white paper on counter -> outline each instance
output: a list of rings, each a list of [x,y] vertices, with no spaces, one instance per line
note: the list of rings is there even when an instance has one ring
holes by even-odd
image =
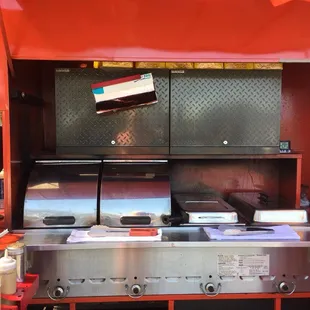
[[[72,230],[71,234],[67,240],[67,243],[83,243],[104,242],[131,242],[142,241],[146,242],[153,241],[161,241],[162,237],[162,230],[158,228],[158,235],[154,236],[128,236],[130,235],[124,236],[123,234],[120,236],[115,235],[112,231],[110,236],[100,237],[92,237],[88,235],[89,231],[77,230]]]
[[[266,227],[266,228],[275,230],[273,234],[264,234],[252,235],[232,236],[224,235],[224,232],[217,229],[212,228],[208,227],[204,227],[204,230],[208,237],[212,240],[220,240],[224,241],[235,240],[271,240],[269,241],[276,240],[300,240],[300,236],[288,225],[282,225],[280,226],[276,226]]]

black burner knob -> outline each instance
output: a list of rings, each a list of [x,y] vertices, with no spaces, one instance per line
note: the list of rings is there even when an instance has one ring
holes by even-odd
[[[289,287],[287,283],[286,282],[282,282],[279,284],[279,288],[281,292],[288,292],[289,291]]]
[[[215,291],[215,287],[213,283],[208,283],[205,287],[206,291],[210,293],[214,293]]]
[[[208,290],[209,292],[213,293],[215,291],[214,287],[209,287]]]
[[[59,286],[60,287],[56,287],[54,290],[53,295],[57,298],[61,298],[64,294],[64,290],[63,288]]]
[[[132,294],[137,295],[141,294],[141,290],[142,292],[141,287],[141,286],[136,284],[131,287]]]

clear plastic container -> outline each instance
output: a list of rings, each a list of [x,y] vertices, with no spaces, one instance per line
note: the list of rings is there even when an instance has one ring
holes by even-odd
[[[26,247],[25,247],[24,243],[18,241],[17,243],[11,244],[7,247],[8,253],[12,258],[16,260],[16,266],[17,278],[17,282],[24,282],[26,267],[25,262],[26,264],[25,255],[25,251]]]

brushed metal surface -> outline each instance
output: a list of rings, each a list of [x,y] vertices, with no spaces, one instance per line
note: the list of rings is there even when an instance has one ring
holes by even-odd
[[[200,153],[252,153],[278,152],[280,125],[281,79],[281,71],[209,70],[186,70],[182,72],[171,73],[171,136],[170,140],[172,153],[178,153],[183,152],[195,154]]]
[[[68,248],[57,251],[37,251],[30,247],[28,255],[31,267],[29,271],[40,275],[40,287],[35,297],[46,297],[47,287],[53,288],[59,286],[65,287],[70,286],[68,297],[89,296],[108,296],[127,295],[126,286],[138,285],[145,286],[145,295],[166,294],[201,294],[200,284],[212,283],[216,286],[221,283],[221,293],[244,293],[277,292],[276,286],[283,282],[296,283],[296,292],[304,292],[310,289],[309,271],[310,267],[308,248],[304,247],[295,248],[286,246],[287,242],[282,242],[282,247],[264,247],[254,242],[245,247],[239,243],[230,242],[231,246],[226,243],[217,242],[217,247],[200,247],[201,242],[187,241],[182,243],[194,243],[194,247],[153,247],[150,243],[148,247],[106,248],[103,244],[101,248],[89,250],[85,248],[76,249]],[[262,276],[241,277],[237,276],[223,277],[219,275],[217,263],[218,254],[237,255],[270,255],[270,266],[268,275]]]
[[[169,142],[169,70],[104,69],[56,69],[55,91],[56,105],[56,130],[57,152],[61,153],[88,154],[105,154],[107,149],[107,154],[150,153],[148,154],[157,153],[156,148],[161,148],[159,152],[168,154]],[[92,83],[100,82],[139,73],[145,73],[152,72],[154,80],[156,92],[158,96],[158,103],[151,106],[137,108],[108,115],[96,115],[95,101],[90,87]]]
[[[34,166],[30,176],[25,197],[24,208],[24,228],[30,228],[39,227],[43,228],[69,226],[76,227],[91,226],[97,223],[97,199],[98,177],[101,161],[62,161],[38,161]],[[45,224],[47,218],[52,217],[74,217],[75,221],[73,224],[61,225],[49,225]]]
[[[293,241],[278,240],[272,241],[230,241],[211,241],[200,227],[162,227],[162,233],[163,237],[161,242],[148,242],[144,241],[134,242],[109,242],[103,243],[69,244],[66,242],[71,233],[71,229],[52,229],[40,230],[36,229],[26,230],[16,230],[15,233],[25,233],[24,241],[27,246],[27,250],[36,251],[80,250],[107,249],[145,248],[193,248],[197,247],[202,248],[219,248],[224,247],[235,248],[259,247],[270,248],[280,248],[284,247],[289,248],[306,248],[310,247],[310,227],[292,227],[301,237],[300,241],[293,240]]]
[[[111,227],[130,226],[164,226],[161,216],[167,216],[171,215],[171,199],[170,184],[167,161],[139,162],[117,162],[106,162],[104,163],[101,187],[100,214],[100,223]],[[149,218],[149,223],[140,223],[138,219]],[[123,222],[129,217],[132,223],[127,225]]]

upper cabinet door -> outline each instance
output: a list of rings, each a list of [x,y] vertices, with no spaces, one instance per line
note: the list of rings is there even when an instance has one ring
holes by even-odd
[[[64,154],[85,154],[89,155],[120,154],[169,154],[169,70],[163,70],[113,69],[56,69],[55,93],[56,107],[56,134],[57,152]],[[130,76],[149,72],[153,74],[155,89],[157,94],[158,102],[154,104],[106,114],[96,114],[96,108],[95,99],[91,89],[92,84]]]
[[[170,145],[172,154],[250,154],[279,153],[280,122],[281,84],[281,71],[231,70],[189,70],[187,71],[172,71],[171,76],[171,130]]]

